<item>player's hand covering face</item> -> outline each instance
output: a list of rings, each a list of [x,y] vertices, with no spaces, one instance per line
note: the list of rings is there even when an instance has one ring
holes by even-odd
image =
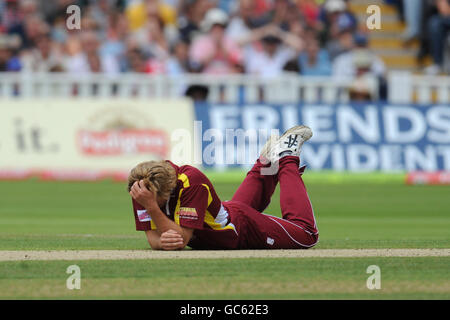
[[[148,190],[143,180],[139,180],[141,181],[136,181],[133,185],[130,190],[130,195],[141,205],[145,208],[153,208],[158,205],[155,192]]]

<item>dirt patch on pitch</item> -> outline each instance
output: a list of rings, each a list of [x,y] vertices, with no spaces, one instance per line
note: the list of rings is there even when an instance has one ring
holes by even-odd
[[[196,251],[192,250],[174,251],[128,250],[79,250],[57,251],[0,251],[0,261],[20,261],[43,260],[104,260],[147,259],[219,259],[223,258],[227,259],[242,258],[342,258],[365,257],[445,257],[450,256],[450,249],[312,249],[308,250],[242,250],[224,251],[220,250],[210,251]]]

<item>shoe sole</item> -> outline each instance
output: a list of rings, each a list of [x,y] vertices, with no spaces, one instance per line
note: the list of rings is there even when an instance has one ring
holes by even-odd
[[[283,140],[282,139],[291,135],[299,135],[303,140],[303,142],[305,142],[309,140],[312,136],[312,131],[309,127],[302,125],[298,126],[296,126],[289,129],[279,138],[279,140]]]
[[[266,158],[269,162],[273,162],[270,158],[270,152],[271,148],[282,140],[282,139],[287,137],[291,135],[299,135],[302,140],[303,140],[300,144],[300,148],[303,143],[309,140],[312,136],[312,132],[310,128],[306,126],[302,125],[301,125],[290,128],[281,136],[279,137],[272,135],[266,143],[266,144],[261,152],[261,157]]]

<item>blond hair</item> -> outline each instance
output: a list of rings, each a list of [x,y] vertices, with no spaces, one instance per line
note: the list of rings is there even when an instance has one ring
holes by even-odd
[[[175,188],[177,179],[175,170],[169,162],[165,161],[147,161],[139,164],[132,169],[128,177],[128,191],[130,191],[133,184],[137,181],[143,180],[146,187],[151,191],[156,192],[157,196],[163,199],[168,199],[173,189]]]

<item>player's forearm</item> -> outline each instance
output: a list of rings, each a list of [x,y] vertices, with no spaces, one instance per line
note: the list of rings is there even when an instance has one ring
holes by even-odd
[[[182,229],[178,224],[171,220],[161,211],[159,207],[148,207],[150,208],[146,208],[152,220],[155,224],[157,229],[161,234],[169,230],[173,230],[176,231],[181,235],[183,234]]]
[[[155,230],[148,230],[147,232],[146,230],[146,235],[148,242],[150,246],[153,250],[162,250],[162,246],[160,238],[160,234]]]

